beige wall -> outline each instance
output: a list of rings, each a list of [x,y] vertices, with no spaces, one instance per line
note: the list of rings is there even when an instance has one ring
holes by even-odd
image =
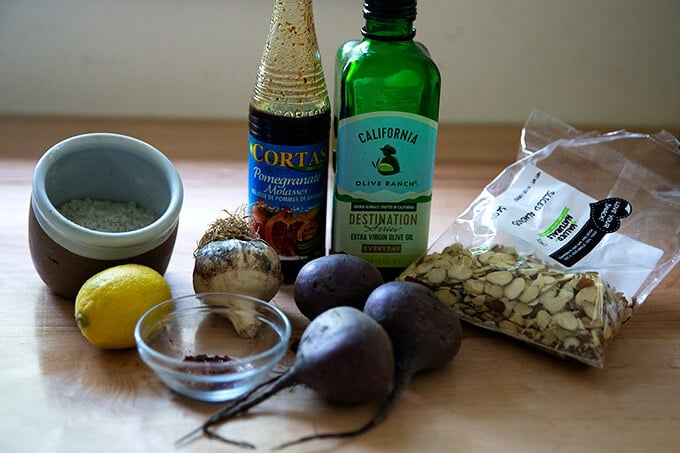
[[[532,107],[538,107],[569,122],[614,125],[655,125],[677,127],[680,121],[680,0],[420,0],[416,38],[428,46],[443,75],[441,120],[449,122],[522,122]],[[244,118],[271,11],[271,0],[0,0],[0,113],[80,114]],[[334,49],[344,40],[358,37],[361,24],[361,0],[315,0],[316,24],[327,80],[332,81]]]

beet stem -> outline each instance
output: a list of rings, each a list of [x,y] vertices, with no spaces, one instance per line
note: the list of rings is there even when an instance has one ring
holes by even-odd
[[[232,418],[245,413],[251,408],[272,396],[279,391],[295,384],[296,376],[295,369],[293,368],[285,373],[270,379],[259,385],[244,396],[240,397],[214,414],[205,422],[199,427],[186,434],[174,444],[178,445],[197,433],[202,432],[206,437],[242,447],[255,449],[255,445],[250,443],[226,438],[218,434],[213,430],[209,429],[214,425],[225,422]]]
[[[273,448],[273,450],[281,450],[291,446],[296,445],[313,440],[348,438],[360,435],[370,430],[380,424],[387,418],[393,407],[398,397],[408,385],[412,379],[413,373],[401,370],[397,370],[398,374],[395,379],[395,384],[390,392],[384,400],[375,415],[367,422],[358,428],[351,430],[332,433],[320,433],[306,436],[283,443]]]
[[[216,417],[223,412],[238,405],[264,387],[271,385],[281,377],[281,375],[277,375],[262,382],[245,394],[229,402],[229,404],[210,417],[209,421]],[[220,438],[224,442],[229,443],[247,448],[256,448],[253,444],[236,440],[232,440],[224,438],[211,432],[206,434],[210,437]],[[205,432],[204,425],[203,423],[202,425],[181,437],[181,438],[175,441],[175,445],[178,446],[188,440],[192,436],[201,432]]]
[[[224,437],[211,430],[205,429],[204,428],[203,433],[210,439],[218,440],[225,443],[236,446],[249,449],[256,449],[255,445],[249,442],[245,441],[236,440]]]

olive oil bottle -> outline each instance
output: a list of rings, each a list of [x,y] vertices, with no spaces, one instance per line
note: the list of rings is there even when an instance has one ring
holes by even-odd
[[[415,41],[416,0],[365,0],[363,7],[365,26],[361,29],[363,39],[345,42],[336,53],[334,112],[334,161],[335,177],[332,212],[331,252],[357,255],[373,263],[387,280],[394,278],[427,249],[441,81],[438,69],[425,46]]]
[[[330,103],[321,63],[313,19],[312,0],[274,0],[270,26],[249,106],[249,216],[251,229],[270,244],[280,256],[285,282],[293,282],[300,268],[307,262],[326,253],[326,217],[330,128]]]

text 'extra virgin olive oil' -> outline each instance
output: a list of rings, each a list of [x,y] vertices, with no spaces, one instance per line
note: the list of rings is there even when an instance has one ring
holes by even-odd
[[[335,178],[331,251],[347,253],[365,258],[376,266],[387,280],[393,279],[427,249],[441,83],[439,71],[423,45],[414,41],[416,9],[416,0],[366,0],[364,4],[365,25],[362,29],[363,39],[345,42],[336,53],[334,113],[335,152],[334,156]]]
[[[311,0],[274,0],[270,27],[249,106],[249,218],[251,229],[275,249],[281,259],[285,282],[293,282],[300,268],[311,259],[324,255],[326,251],[326,203],[328,180],[330,104],[323,74],[314,25]]]

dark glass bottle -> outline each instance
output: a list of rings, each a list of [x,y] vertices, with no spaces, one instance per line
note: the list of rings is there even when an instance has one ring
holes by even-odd
[[[414,41],[416,9],[416,0],[366,0],[364,4],[365,25],[362,29],[363,39],[345,42],[336,53],[336,65],[334,111],[334,167],[336,174],[333,198],[332,252],[343,252],[363,257],[378,267],[386,280],[392,279],[427,249],[440,89],[440,74],[424,45]]]
[[[249,106],[249,211],[251,228],[277,251],[281,259],[285,281],[293,282],[300,268],[309,260],[325,254],[326,246],[325,242],[330,120],[330,106],[315,33],[311,0],[274,0],[270,27]]]

